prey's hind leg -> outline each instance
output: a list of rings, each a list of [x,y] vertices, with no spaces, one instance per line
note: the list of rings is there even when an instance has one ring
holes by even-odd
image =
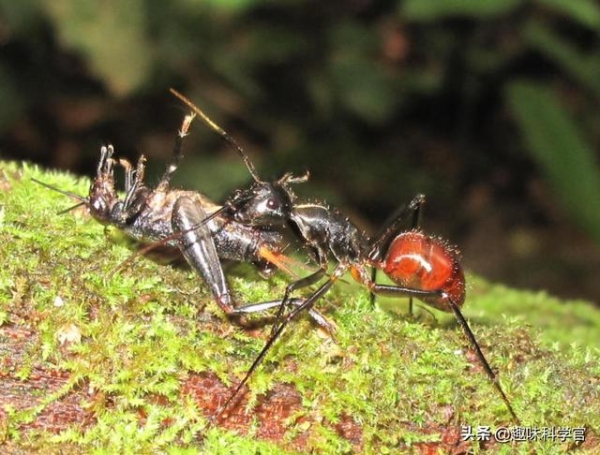
[[[173,231],[182,233],[178,240],[178,245],[183,255],[192,268],[197,271],[209,287],[219,307],[227,314],[231,314],[233,310],[233,302],[224,274],[213,237],[208,224],[203,222],[209,215],[203,207],[195,200],[186,196],[182,196],[175,203],[172,216],[172,225]]]

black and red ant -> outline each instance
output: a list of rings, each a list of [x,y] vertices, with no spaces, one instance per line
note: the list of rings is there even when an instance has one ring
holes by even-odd
[[[518,420],[496,377],[481,351],[473,334],[459,309],[465,299],[464,276],[455,251],[443,242],[416,230],[401,232],[399,226],[407,216],[418,214],[424,199],[419,195],[391,221],[384,231],[370,240],[339,212],[319,204],[297,204],[289,184],[306,181],[308,176],[294,177],[288,173],[275,182],[264,182],[259,179],[251,163],[239,145],[188,100],[174,92],[187,103],[216,131],[238,150],[255,181],[250,189],[238,192],[221,207],[196,192],[169,189],[169,181],[181,158],[181,141],[186,134],[193,117],[188,116],[178,136],[173,161],[154,190],[144,184],[144,157],[140,158],[135,169],[125,160],[119,162],[125,169],[125,198],[120,200],[115,190],[113,148],[102,147],[98,171],[87,198],[40,183],[80,201],[99,222],[117,226],[134,238],[147,241],[156,241],[179,248],[188,262],[207,282],[219,306],[231,317],[279,307],[278,319],[273,327],[271,336],[245,376],[222,407],[221,414],[236,396],[291,320],[306,310],[318,324],[332,332],[331,324],[312,307],[347,270],[374,294],[415,297],[436,308],[454,313],[488,376],[502,397],[514,419]],[[220,259],[231,259],[253,263],[266,273],[286,262],[279,258],[282,244],[277,227],[288,223],[303,244],[311,250],[321,267],[318,271],[287,286],[283,299],[235,308],[222,271]],[[325,277],[330,255],[339,263],[328,279],[307,299],[289,298],[293,291],[316,283]],[[383,270],[397,285],[379,285],[369,276],[367,268]]]
[[[416,298],[439,310],[453,313],[484,370],[505,404],[515,423],[519,420],[460,309],[466,298],[465,279],[456,249],[440,239],[427,234],[416,228],[402,231],[401,226],[409,217],[417,224],[425,197],[417,194],[407,205],[396,212],[376,236],[368,238],[343,214],[322,204],[300,204],[291,190],[289,184],[305,181],[308,176],[297,177],[287,174],[273,182],[260,181],[243,148],[189,100],[171,88],[172,93],[177,96],[239,152],[255,181],[249,189],[237,192],[225,205],[225,215],[233,221],[255,227],[276,227],[288,224],[302,244],[309,248],[320,266],[319,270],[288,285],[280,304],[277,318],[267,342],[243,378],[223,405],[216,417],[220,416],[236,397],[290,322],[304,311],[313,310],[317,301],[348,271],[374,295]],[[323,284],[306,299],[290,298],[293,291],[316,284],[326,276],[330,256],[337,261],[337,265]],[[272,308],[271,302],[264,304],[247,305],[234,309],[233,314],[245,314]],[[377,270],[383,271],[395,284],[391,285],[376,283],[375,278]],[[290,301],[294,305],[286,314]]]

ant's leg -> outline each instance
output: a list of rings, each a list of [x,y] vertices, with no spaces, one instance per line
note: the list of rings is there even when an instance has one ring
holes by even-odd
[[[422,215],[422,208],[425,201],[424,195],[419,195],[416,197],[421,197],[422,199],[418,204],[412,214],[411,229],[413,230],[417,229],[421,227]],[[409,305],[408,312],[410,317],[414,316],[413,315],[413,299],[411,296],[409,299]],[[372,269],[377,270],[377,267]],[[389,248],[389,243],[388,246]]]
[[[232,300],[217,252],[213,237],[207,224],[202,221],[207,218],[207,213],[196,201],[187,197],[180,197],[176,202],[173,209],[172,224],[174,232],[183,232],[178,241],[180,250],[191,267],[197,271],[208,285],[219,307],[228,315],[233,311]]]
[[[418,223],[422,206],[425,202],[425,195],[421,194],[418,194],[407,204],[396,210],[386,221],[383,226],[375,236],[373,237],[374,241],[371,245],[371,248],[368,257],[374,260],[378,258],[382,252],[386,250],[394,236],[398,233],[399,226],[409,215],[413,215],[413,224]]]
[[[371,246],[369,257],[375,259],[381,256],[381,253],[387,250],[391,241],[398,232],[400,223],[408,216],[412,216],[411,225],[411,229],[417,229],[420,225],[421,219],[422,207],[425,202],[425,196],[422,194],[418,194],[407,204],[396,209],[383,225],[375,236],[373,237],[374,241]],[[374,267],[371,273],[371,280],[374,284],[377,279],[377,275],[378,269]],[[412,297],[409,300],[409,314],[412,315],[413,311],[413,306]],[[376,296],[372,291],[370,294],[371,305],[374,306]]]
[[[288,306],[291,293],[296,290],[311,286],[322,279],[326,272],[326,266],[324,265],[315,272],[305,277],[299,279],[291,283],[286,286],[276,318],[271,331],[271,335],[275,332],[283,320],[284,309]]]
[[[413,215],[413,224],[419,220],[421,207],[425,201],[425,195],[419,194],[412,199],[408,204],[400,208],[393,213],[376,235],[372,237],[373,240],[371,244],[368,256],[371,260],[375,261],[380,258],[383,252],[385,252],[393,238],[399,231],[399,226],[409,215]]]
[[[489,377],[508,409],[515,422],[520,425],[520,420],[513,409],[509,400],[502,388],[498,378],[487,361],[473,333],[458,306],[448,295],[446,298],[448,303],[456,317],[472,347],[475,351],[477,356],[487,375]]]
[[[289,323],[299,314],[304,311],[308,311],[312,309],[318,299],[322,297],[345,272],[349,267],[343,264],[339,264],[334,271],[328,280],[322,285],[309,297],[288,313],[272,334],[259,354],[254,361],[244,377],[235,388],[234,391],[225,402],[212,420],[217,420],[239,393],[242,388],[248,381],[253,373],[264,359],[270,349],[280,336]]]
[[[232,315],[238,315],[261,313],[274,308],[282,308],[282,300],[275,300],[266,302],[245,305],[237,307],[233,310]],[[318,326],[327,331],[328,335],[333,335],[335,332],[335,326],[330,322],[319,312],[313,308],[308,311],[311,318]],[[285,305],[292,307],[299,307],[305,300],[298,298],[290,298]]]
[[[498,379],[484,355],[471,329],[458,306],[450,297],[447,293],[435,290],[431,291],[408,288],[391,285],[383,285],[372,283],[369,286],[372,293],[389,296],[405,296],[417,298],[426,301],[430,298],[441,299],[451,309],[471,346],[475,352],[478,359],[485,372],[504,402],[516,423],[520,425],[520,421],[513,409],[511,404],[502,388]]]
[[[177,135],[173,152],[173,158],[167,167],[157,186],[157,191],[164,191],[168,188],[171,177],[178,167],[183,156],[183,139],[189,134],[189,130],[191,123],[195,117],[194,113],[185,116],[180,129]]]

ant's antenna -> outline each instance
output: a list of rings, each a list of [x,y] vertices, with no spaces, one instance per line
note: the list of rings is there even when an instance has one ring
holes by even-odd
[[[254,166],[240,145],[224,130],[209,118],[204,112],[178,91],[170,87],[169,91],[191,109],[211,128],[217,133],[237,151],[240,155],[253,179],[259,184],[261,181]]]

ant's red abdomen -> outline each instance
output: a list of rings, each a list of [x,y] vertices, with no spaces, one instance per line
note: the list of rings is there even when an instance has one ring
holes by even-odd
[[[465,299],[465,283],[464,274],[455,250],[440,239],[426,235],[418,231],[410,231],[399,234],[391,243],[381,268],[396,283],[401,286],[428,291],[439,291],[447,294],[457,306],[461,306]],[[443,311],[452,311],[442,296],[422,298],[427,303]]]

